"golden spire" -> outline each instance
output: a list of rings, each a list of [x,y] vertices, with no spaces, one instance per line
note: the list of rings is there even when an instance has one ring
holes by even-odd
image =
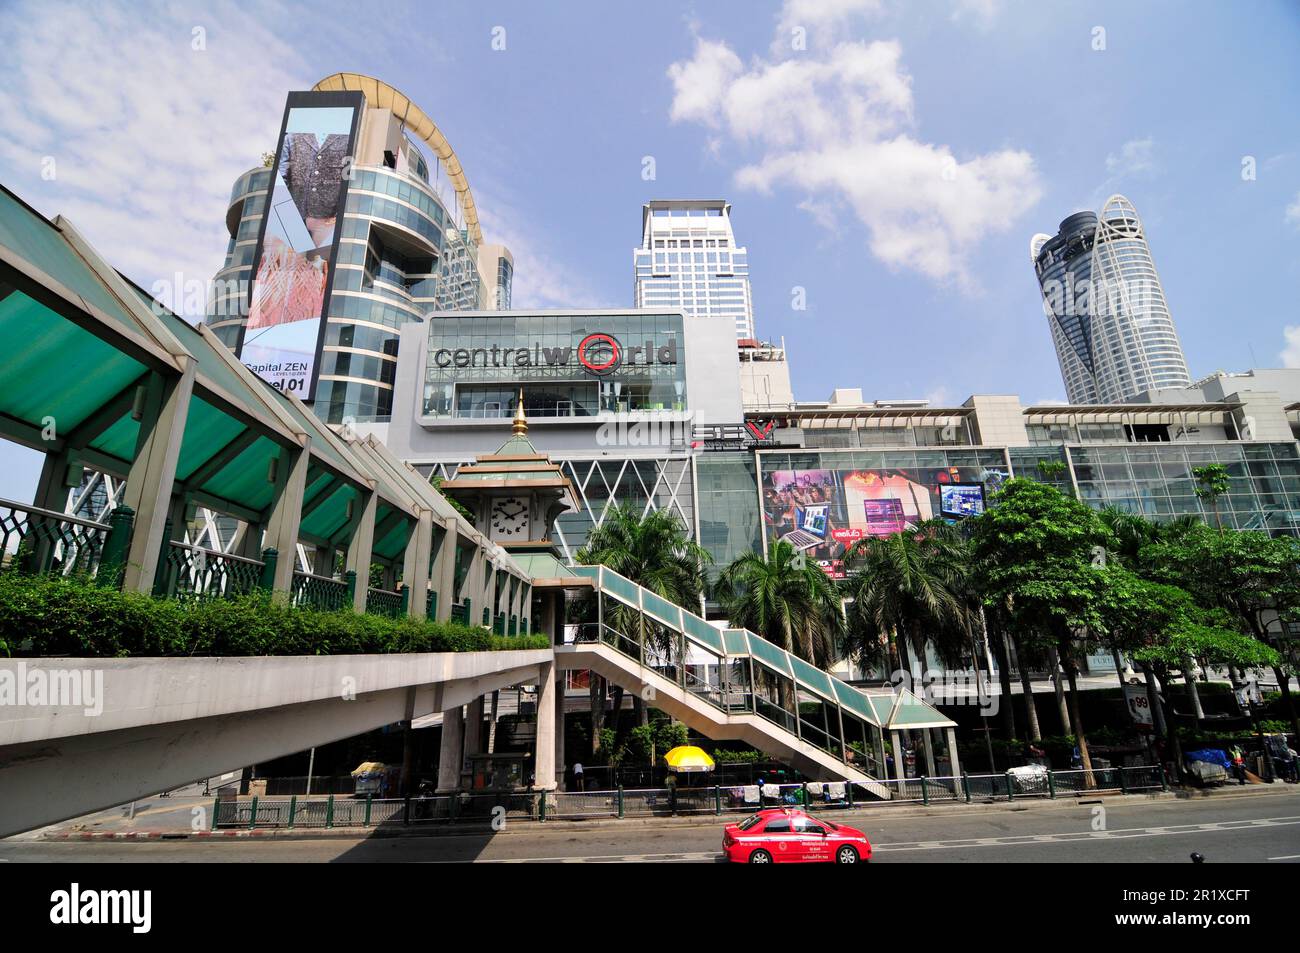
[[[513,424],[512,432],[514,436],[527,436],[528,426],[524,411],[523,394],[521,387],[518,394],[518,399]]]

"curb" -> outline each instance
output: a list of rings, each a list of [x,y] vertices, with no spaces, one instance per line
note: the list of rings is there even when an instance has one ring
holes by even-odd
[[[706,814],[682,817],[600,818],[551,818],[544,822],[520,821],[496,832],[487,824],[349,827],[292,829],[268,828],[218,830],[58,831],[44,833],[40,840],[57,842],[122,842],[184,840],[189,841],[351,839],[369,838],[444,837],[511,834],[515,832],[572,834],[581,831],[638,828],[714,827],[744,816],[738,811],[722,815]],[[1081,797],[1035,798],[1010,801],[945,802],[929,805],[913,803],[824,812],[852,824],[898,818],[936,816],[954,813],[1070,809],[1100,800],[1180,801],[1198,798],[1269,796],[1298,791],[1294,786],[1256,786],[1240,791],[1153,792],[1127,795],[1113,792]]]

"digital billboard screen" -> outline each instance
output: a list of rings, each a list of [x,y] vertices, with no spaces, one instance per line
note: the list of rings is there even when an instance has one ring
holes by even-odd
[[[955,484],[940,486],[940,513],[945,517],[960,518],[981,515],[985,509],[984,490],[982,484]]]
[[[847,548],[860,539],[896,534],[926,519],[969,515],[984,508],[983,485],[996,488],[1007,478],[1005,471],[976,466],[917,468],[849,468],[775,469],[762,472],[765,541],[784,540],[806,557],[814,559],[834,579],[845,576],[843,557]]]
[[[307,401],[313,399],[328,296],[357,127],[364,99],[360,93],[290,93],[273,169],[254,270],[249,309],[238,352],[241,361],[274,386]]]

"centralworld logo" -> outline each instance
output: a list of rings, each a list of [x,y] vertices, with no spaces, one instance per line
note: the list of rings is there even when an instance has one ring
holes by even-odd
[[[604,332],[593,332],[585,336],[574,346],[546,346],[538,342],[530,346],[495,346],[472,348],[438,348],[431,352],[432,363],[439,368],[510,368],[567,367],[573,359],[588,373],[604,377],[624,367],[645,367],[655,364],[675,366],[678,362],[678,341],[674,338],[657,346],[652,339],[627,347],[611,334]]]
[[[577,354],[578,361],[591,372],[598,375],[605,375],[616,369],[621,364],[621,350],[616,339],[606,333],[593,333],[588,335],[579,342]]]

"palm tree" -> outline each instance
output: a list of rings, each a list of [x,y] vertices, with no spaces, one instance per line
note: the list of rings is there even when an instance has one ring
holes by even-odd
[[[775,541],[765,555],[749,552],[741,554],[720,575],[715,592],[732,625],[748,628],[791,653],[819,667],[825,668],[836,659],[844,625],[840,594],[835,585],[818,565],[800,554],[787,541]]]
[[[941,520],[925,520],[891,536],[865,538],[852,545],[845,558],[852,571],[847,587],[853,601],[849,609],[849,633],[845,647],[859,659],[879,658],[885,649],[898,670],[912,672],[911,654],[923,667],[927,642],[945,662],[957,660],[969,646],[978,610],[969,586],[968,561],[962,539],[951,525]]]
[[[707,584],[706,567],[712,561],[709,553],[692,538],[682,520],[668,510],[652,510],[646,513],[629,503],[612,505],[576,555],[578,563],[604,565],[664,599],[689,608],[698,607]],[[666,657],[671,657],[674,641],[662,626],[647,624],[645,617],[635,609],[619,604],[609,609],[607,616],[613,627],[630,638],[634,629],[642,644],[650,641],[653,648]],[[598,751],[600,730],[603,725],[605,687],[603,679],[592,673],[591,690],[594,747]],[[642,698],[634,699],[638,725],[645,722],[646,714]],[[613,686],[614,711],[617,716],[622,704],[623,688]]]

